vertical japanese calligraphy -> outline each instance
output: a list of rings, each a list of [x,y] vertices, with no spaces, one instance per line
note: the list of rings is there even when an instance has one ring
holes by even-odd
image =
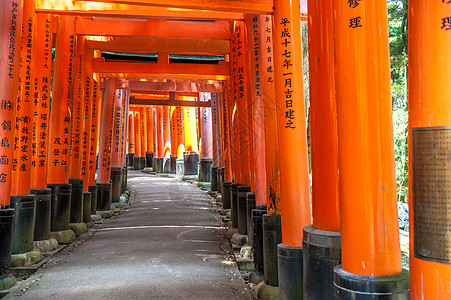
[[[100,93],[99,88],[99,83],[98,85],[99,79],[97,75],[93,75],[93,80],[91,104],[90,141],[89,146],[88,169],[89,185],[95,185],[96,158],[97,153],[98,137],[98,130],[97,126],[99,118],[99,108],[98,106]]]
[[[9,142],[14,148],[14,154],[12,164],[12,179],[11,194],[16,195],[30,194],[32,150],[32,117],[33,113],[35,66],[36,59],[35,54],[35,36],[36,32],[35,25],[36,16],[34,10],[33,3],[29,1],[25,1],[23,9],[23,18],[21,42],[19,76],[18,93],[15,116],[14,129],[14,142]]]
[[[252,182],[251,175],[251,141],[250,137],[251,131],[251,125],[249,121],[249,98],[247,77],[248,71],[248,63],[247,59],[249,59],[248,38],[247,30],[244,21],[236,21],[234,24],[235,28],[236,50],[237,77],[236,80],[237,89],[236,93],[238,110],[238,124],[239,128],[238,135],[234,138],[238,138],[239,144],[240,175],[242,184],[250,186]]]
[[[49,144],[48,184],[66,184],[68,181],[69,170],[68,166],[69,156],[71,119],[70,106],[72,98],[73,82],[73,67],[75,39],[75,18],[71,16],[59,16],[58,21],[55,59],[53,83],[52,106],[50,117]]]
[[[22,8],[18,1],[10,0],[1,2],[4,8],[0,13],[0,17],[4,22],[4,26],[0,27],[0,38],[5,41],[8,41],[6,45],[0,49],[0,209],[9,206],[11,190],[11,177],[13,154],[14,133],[13,128],[15,105],[17,97],[17,91],[19,64],[18,45],[20,45],[20,31],[22,27]]]
[[[101,115],[100,136],[99,151],[98,166],[97,183],[109,183],[110,181],[111,157],[114,121],[116,106],[115,108],[116,98],[116,79],[112,78],[108,78],[106,81],[106,85],[103,97]]]
[[[308,161],[308,151],[306,130],[304,92],[302,65],[303,61],[302,54],[301,24],[300,19],[300,2],[295,0],[281,0],[275,2],[273,23],[274,69],[275,78],[278,128],[277,135],[278,140],[280,185],[280,205],[282,218],[282,241],[284,245],[302,247],[302,237],[299,233],[303,228],[311,223],[310,196]]]
[[[71,104],[71,114],[72,120],[71,141],[70,167],[69,176],[71,178],[80,178],[80,167],[82,163],[81,160],[80,150],[82,146],[82,137],[84,113],[85,89],[85,82],[86,60],[85,51],[86,53],[85,44],[85,36],[78,36],[77,38],[76,55],[75,68],[74,89],[73,100]]]
[[[31,188],[46,188],[47,184],[48,140],[49,127],[50,97],[51,82],[52,60],[52,50],[51,15],[41,14],[37,14],[37,31],[36,54],[36,70],[33,113],[33,143],[32,145],[33,157],[31,173]]]
[[[84,112],[83,117],[82,123],[83,121],[82,143],[81,145],[82,149],[81,158],[81,178],[84,182],[84,192],[89,192],[89,158],[91,135],[92,108],[93,86],[93,82],[92,63],[94,54],[92,50],[88,50],[86,53],[85,69],[84,88],[85,89],[84,96],[83,108]]]
[[[111,165],[113,167],[120,167],[121,165],[120,148],[122,147],[121,140],[121,122],[122,118],[123,98],[123,89],[117,89],[115,96],[115,101],[113,117],[113,127],[112,142]]]

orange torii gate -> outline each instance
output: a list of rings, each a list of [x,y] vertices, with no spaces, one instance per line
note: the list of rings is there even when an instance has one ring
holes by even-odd
[[[388,57],[386,11],[386,1],[309,1],[312,205],[310,209],[308,157],[303,98],[300,23],[307,21],[306,1],[270,0],[221,1],[217,0],[97,0],[92,1],[48,0],[18,1],[6,0],[1,4],[0,79],[2,129],[0,153],[1,187],[0,216],[12,219],[10,196],[28,195],[31,189],[52,189],[51,231],[68,231],[70,222],[78,223],[84,203],[74,191],[97,193],[95,185],[95,158],[99,150],[98,185],[109,185],[110,165],[122,169],[126,122],[130,120],[129,156],[134,153],[141,163],[148,151],[154,151],[154,159],[165,158],[165,144],[169,142],[169,105],[183,111],[186,157],[191,163],[187,172],[197,176],[198,137],[195,107],[216,107],[216,103],[200,104],[198,93],[217,93],[219,100],[220,131],[213,128],[213,143],[224,151],[213,151],[214,167],[224,167],[224,182],[220,182],[225,208],[232,201],[232,222],[240,234],[252,234],[257,270],[264,273],[266,285],[279,286],[280,299],[304,296],[308,298],[363,296],[380,297],[398,293],[406,298],[408,291],[407,274],[401,267],[396,215]],[[444,299],[451,297],[448,235],[443,232],[449,222],[448,205],[434,198],[447,199],[449,192],[430,178],[439,177],[446,181],[447,164],[427,157],[447,155],[444,148],[434,141],[447,139],[449,79],[449,26],[450,5],[444,0],[424,7],[422,1],[410,0],[409,5],[409,88],[410,104],[409,140],[410,263],[410,292],[413,299],[431,298]],[[19,56],[37,78],[44,76],[33,64],[42,57],[41,42],[30,42],[23,50],[31,52],[31,59],[19,51],[21,21],[33,15],[37,13],[38,36],[45,37],[42,18],[55,25],[49,27],[57,35],[53,91],[47,138],[39,139],[47,131],[36,128],[30,134],[29,125],[37,126],[40,121],[31,113],[45,115],[49,111],[28,101],[29,96],[44,104],[48,93],[26,93],[42,86],[38,81],[33,85],[25,72],[19,72]],[[158,53],[158,62],[109,60],[97,54],[91,62],[93,50],[132,53]],[[224,62],[190,63],[170,61],[169,54],[224,55]],[[122,90],[121,82],[129,83],[129,105],[111,97],[112,91]],[[246,198],[255,197],[254,228],[249,227]],[[333,257],[322,257],[312,262],[312,248],[333,250]],[[314,268],[322,259],[335,261],[323,272]],[[113,125],[109,110],[113,107],[121,110]],[[106,209],[110,196],[100,196],[101,209]],[[2,234],[0,245],[7,245],[10,234]],[[137,106],[129,119],[126,109],[130,104]],[[2,263],[9,254],[7,246],[0,254]],[[42,149],[48,149],[48,157],[35,156]],[[208,139],[202,130],[202,153]],[[102,93],[100,78],[106,79],[106,91]],[[42,164],[47,170],[44,177],[38,175]],[[432,196],[425,191],[435,189],[440,196]],[[1,264],[0,279],[8,275]],[[154,120],[152,105],[156,108],[158,121]],[[321,290],[315,289],[314,282],[321,282]],[[16,144],[15,155],[9,145]],[[18,99],[14,88],[20,86]]]

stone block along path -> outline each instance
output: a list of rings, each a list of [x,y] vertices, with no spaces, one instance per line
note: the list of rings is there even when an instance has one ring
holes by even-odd
[[[77,247],[69,251],[62,251],[49,261],[32,276],[17,290],[5,299],[195,299],[252,299],[234,263],[229,254],[230,246],[224,236],[225,230],[210,197],[193,185],[170,178],[158,177],[129,170],[129,183],[136,192],[134,203],[126,208],[119,218],[104,223],[94,234],[90,235]]]

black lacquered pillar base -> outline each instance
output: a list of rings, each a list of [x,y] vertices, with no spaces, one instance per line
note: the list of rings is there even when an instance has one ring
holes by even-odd
[[[246,194],[252,191],[250,186],[239,186],[238,188],[237,186],[238,214],[238,233],[243,235],[247,235],[247,205]]]
[[[332,299],[334,294],[333,290],[334,288],[333,282],[334,272],[334,268],[341,263],[341,237],[340,232],[336,232],[319,230],[310,225],[304,228],[303,233],[303,260],[304,270],[303,274],[304,290],[304,299]]]
[[[111,183],[96,183],[97,187],[97,210],[100,211],[106,211],[110,210],[111,205],[112,193],[112,187]]]
[[[171,161],[170,157],[166,157],[164,158],[163,159],[163,173],[169,174],[171,170]]]
[[[146,157],[144,156],[142,157],[140,157],[140,170],[143,170],[146,166]]]
[[[0,209],[0,291],[7,290],[14,286],[16,282],[15,278],[9,274],[10,262],[11,262],[12,246],[13,227],[14,221],[14,209],[8,208]]]
[[[242,184],[238,183],[235,183],[231,184],[231,211],[232,227],[234,228],[238,228],[238,222],[239,224],[238,217],[238,193],[237,191],[238,187]]]
[[[91,193],[89,192],[84,192],[83,195],[83,222],[85,223],[89,223],[92,221],[91,218]]]
[[[83,206],[83,184],[84,184],[83,180],[76,178],[70,178],[68,183],[72,185],[71,200],[70,223],[81,223],[83,218],[82,212]]]
[[[303,247],[293,247],[280,244],[277,246],[278,266],[278,273],[279,295],[279,300],[303,299]],[[332,299],[330,298],[316,298],[319,299]]]
[[[223,205],[223,209],[231,209],[232,196],[231,189],[232,182],[224,182],[223,195],[222,193]]]
[[[127,167],[123,167],[122,170],[122,180],[121,193],[124,193],[127,189],[128,172],[128,171]]]
[[[157,173],[163,173],[164,169],[164,158],[155,158],[154,156],[153,163],[153,171]]]
[[[48,184],[48,188],[52,189],[51,212],[51,231],[54,232],[60,231],[64,231],[69,229],[70,219],[71,197],[72,188],[70,184]]]
[[[334,268],[334,299],[339,300],[352,300],[356,299],[363,300],[400,300],[409,299],[409,278],[408,271],[404,270],[399,275],[379,277],[368,276],[364,276],[350,273],[342,269],[341,265]]]
[[[15,214],[13,230],[12,249],[12,254],[20,254],[29,252],[33,250],[34,231],[35,219],[35,214],[36,206],[35,197],[32,193],[28,195],[12,195],[11,200],[10,207],[15,210],[14,214]]]
[[[201,158],[199,162],[199,182],[211,182],[211,171],[212,159],[210,158]]]
[[[211,191],[219,191],[218,173],[219,167],[213,167],[212,165],[211,170],[211,185],[210,187]]]
[[[257,208],[256,207],[255,193],[254,192],[250,192],[246,194],[246,217],[247,223],[246,221],[247,226],[248,244],[251,245],[253,244],[253,232],[252,215],[252,211]]]
[[[132,167],[134,166],[134,153],[130,153],[126,154],[126,165]]]
[[[252,245],[255,269],[256,272],[260,274],[264,274],[264,268],[263,233],[263,215],[267,214],[267,209],[262,208],[252,210],[252,224],[253,228],[252,230],[253,234]]]
[[[170,160],[170,174],[176,174],[177,164],[177,156],[178,155],[175,154],[171,155]]]
[[[197,151],[196,151],[186,151],[188,152],[184,152],[184,175],[198,175],[199,154]]]
[[[36,209],[35,220],[34,237],[34,241],[41,241],[50,239],[51,219],[51,196],[52,190],[48,188],[43,188],[39,189],[31,189],[30,193],[35,195]]]
[[[134,156],[133,159],[133,169],[136,170],[142,170],[144,167],[142,157],[140,157]],[[144,158],[145,160],[145,157]]]
[[[277,246],[282,242],[281,223],[281,215],[277,214],[267,214],[263,216],[263,221],[262,225],[263,229],[263,243],[264,265],[264,279],[266,284],[272,286],[278,286],[278,269]]]
[[[116,203],[120,202],[120,198],[122,185],[122,168],[120,167],[111,167],[111,172],[112,196],[112,203]]]
[[[90,211],[91,215],[95,215],[97,211],[97,193],[98,189],[97,185],[90,185],[89,187],[89,191],[91,195],[91,207]]]
[[[147,151],[146,154],[145,159],[146,157],[146,162],[145,166],[149,168],[152,167],[154,155],[154,152],[152,151]]]

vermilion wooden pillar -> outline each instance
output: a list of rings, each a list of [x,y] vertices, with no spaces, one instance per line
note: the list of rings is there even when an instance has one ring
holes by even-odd
[[[156,132],[155,136],[156,138],[156,154],[154,155],[153,166],[153,170],[158,173],[163,173],[164,161],[164,145],[163,122],[163,107],[161,106],[157,106],[156,109],[156,117],[155,115],[156,122],[155,126]]]
[[[180,107],[171,107],[171,147],[173,154],[173,155],[177,155],[177,158],[183,158],[184,146],[184,140],[182,122],[183,122],[182,117],[182,108]]]
[[[179,166],[180,164],[178,175],[182,175],[181,163],[183,159],[183,152],[185,151],[184,144],[183,128],[182,111],[182,107],[171,107],[171,147],[172,151],[171,158],[171,173],[177,174],[177,159],[179,159]]]
[[[16,282],[15,278],[9,274],[9,268],[12,245],[12,239],[14,216],[14,210],[10,208],[10,202],[12,178],[11,176],[12,168],[14,141],[14,112],[16,104],[20,54],[20,40],[22,24],[22,1],[7,0],[0,2],[0,97],[1,101],[0,110],[0,182],[0,216],[2,220],[2,232],[0,235],[0,243],[2,247],[0,254],[0,280],[6,283],[0,290],[6,290],[13,287]]]
[[[263,70],[262,59],[263,59],[262,54],[261,25],[265,25],[261,21],[261,15],[251,15],[250,18],[249,37],[251,52],[251,64],[252,92],[251,96],[253,99],[252,104],[250,107],[253,116],[252,120],[253,124],[253,139],[254,155],[252,158],[254,161],[255,193],[256,207],[262,207],[266,206],[267,200],[266,175],[266,156],[265,145],[264,106],[263,99],[264,87],[262,74]]]
[[[133,111],[130,111],[128,115],[128,147],[127,162],[127,166],[133,166],[133,159],[135,152],[135,138],[134,127],[135,129],[134,122],[134,115]]]
[[[447,1],[432,1],[428,2],[413,0],[409,2],[409,63],[408,67],[409,87],[409,212],[410,227],[410,299],[451,299],[451,238],[450,223],[451,217],[449,163],[449,150],[451,115],[451,58],[449,54],[451,50],[451,3]]]
[[[238,99],[238,76],[237,72],[238,68],[237,61],[237,43],[235,26],[231,26],[231,43],[232,47],[231,52],[231,56],[230,71],[231,75],[230,90],[231,90],[230,97],[230,101],[228,101],[228,105],[230,125],[230,137],[231,165],[232,181],[236,184],[241,183],[240,150],[239,128],[238,117],[237,103]]]
[[[142,155],[141,150],[142,150],[141,143],[141,131],[142,129],[140,125],[140,120],[141,122],[139,108],[134,108],[134,125],[135,145],[135,154],[133,159],[134,161],[133,163],[135,171],[136,170],[141,168],[140,164]]]
[[[32,1],[24,2],[23,11],[23,23],[21,39],[20,63],[17,102],[15,109],[15,122],[14,141],[11,141],[11,147],[14,147],[14,158],[12,162],[12,180],[11,195],[26,195],[30,194],[30,182],[32,154],[32,121],[34,84],[36,59],[35,54],[36,49],[35,45],[36,35],[36,16]],[[11,200],[21,202],[21,199],[14,197]],[[13,245],[13,254],[15,253]],[[27,201],[33,201],[32,199]]]
[[[346,299],[354,294],[376,294],[384,292],[395,297],[408,297],[407,273],[402,273],[397,211],[393,137],[388,37],[387,6],[385,0],[370,2],[363,1],[356,3],[334,2],[335,70],[336,79],[339,147],[338,152],[341,224],[342,267],[336,267],[334,277],[335,299]]]
[[[303,78],[302,69],[302,47],[300,23],[300,1],[279,0],[275,2],[273,23],[274,49],[274,62],[278,127],[278,137],[282,227],[282,244],[278,246],[279,264],[279,291],[283,298],[302,297],[302,288],[297,284],[302,278],[302,229],[311,223],[308,160],[308,149],[306,131]],[[283,263],[287,260],[293,260],[292,264]],[[291,270],[295,270],[296,274],[292,274]]]
[[[100,79],[97,74],[93,74],[92,86],[91,109],[91,115],[89,124],[90,132],[90,137],[88,159],[88,173],[89,191],[91,194],[91,215],[95,215],[97,210],[97,203],[98,189],[95,181],[96,173],[96,162],[97,148],[99,139],[98,136],[99,130],[97,125],[100,118],[100,92],[99,83]],[[98,55],[94,52],[94,58]]]
[[[84,193],[89,192],[89,152],[91,140],[91,130],[92,114],[93,106],[92,108],[93,94],[94,89],[93,86],[94,82],[93,79],[92,64],[94,56],[94,50],[87,50],[86,53],[85,69],[84,88],[84,100],[83,107],[84,113],[82,122],[83,122],[82,142],[81,151],[81,178],[83,181],[83,189]]]
[[[38,241],[50,239],[50,210],[48,209],[51,205],[51,190],[47,188],[47,176],[48,156],[49,142],[48,138],[49,130],[50,97],[51,83],[51,73],[53,68],[52,55],[52,39],[51,24],[53,17],[47,14],[37,14],[36,19],[36,49],[35,76],[33,86],[34,90],[33,95],[33,103],[32,107],[33,111],[32,152],[31,175],[30,192],[35,195],[36,207],[35,219],[34,240]]]
[[[153,108],[151,107],[147,107],[145,108],[146,112],[146,118],[147,136],[146,161],[146,167],[152,167],[153,160],[154,154],[154,136],[153,115]]]
[[[110,209],[112,198],[112,184],[110,183],[111,173],[110,175],[111,165],[112,145],[115,104],[116,92],[116,78],[106,78],[106,85],[103,97],[101,112],[99,147],[97,179],[96,184],[98,188],[97,201],[97,210],[105,211]]]
[[[236,52],[237,76],[236,80],[237,88],[236,94],[237,98],[239,125],[240,160],[241,185],[250,186],[252,181],[251,177],[250,162],[251,158],[250,153],[251,144],[250,143],[250,127],[248,107],[248,85],[247,81],[251,78],[248,78],[249,74],[247,63],[247,59],[248,45],[246,24],[242,21],[237,21],[234,23],[236,40]]]
[[[0,135],[1,142],[0,147],[1,164],[0,165],[0,208],[2,210],[10,206],[10,200],[12,179],[11,174],[13,162],[15,111],[18,90],[17,85],[19,77],[20,43],[23,7],[21,1],[8,0],[0,3],[1,11],[0,53],[1,57],[0,62],[0,93],[2,101],[0,108],[0,116],[1,120]]]
[[[112,146],[111,163],[111,167],[115,167],[117,168],[121,167],[120,155],[121,141],[121,121],[122,117],[123,95],[123,90],[119,89],[116,89],[115,96],[114,106],[113,123]]]
[[[147,151],[154,151],[153,136],[153,108],[151,107],[146,107],[146,114],[147,134]]]
[[[158,150],[157,139],[158,139],[157,132],[158,127],[157,124],[157,111],[156,107],[151,109],[152,113],[151,117],[152,115],[153,129],[153,139],[154,157],[158,156],[157,155]]]
[[[211,170],[213,151],[212,128],[212,124],[211,107],[200,107],[200,114],[199,125],[201,133],[201,139],[202,143],[200,151],[199,172],[199,182],[211,182]],[[211,93],[200,93],[200,101],[211,101]]]
[[[85,36],[78,36],[76,46],[75,65],[74,88],[73,99],[71,107],[72,126],[71,147],[69,178],[74,179],[80,179],[81,167],[81,154],[80,156],[83,127],[84,112],[83,107],[84,107],[86,60],[85,51]]]
[[[91,190],[90,191],[89,180],[89,155],[91,139],[91,132],[93,93],[93,77],[92,64],[94,56],[94,50],[87,50],[85,54],[86,57],[84,66],[85,70],[84,79],[84,92],[83,111],[82,128],[83,128],[81,140],[81,170],[80,177],[83,182],[83,192],[82,219],[84,223],[91,223],[91,216],[93,201],[97,201],[92,199],[98,195]]]
[[[122,89],[116,89],[115,96],[114,106],[112,135],[111,156],[111,175],[112,193],[111,195],[112,199],[112,203],[119,203],[120,201],[122,173],[122,167],[121,154],[120,154],[122,146],[121,137],[121,128],[122,118],[123,98],[124,94]]]
[[[220,191],[220,186],[222,178],[222,174],[221,174],[222,168],[222,158],[221,135],[220,105],[220,97],[219,93],[212,93],[211,95],[212,103],[211,107],[212,119],[212,149],[213,155],[212,159],[211,176],[211,184],[210,189],[213,191]],[[221,176],[221,180],[217,177]]]
[[[47,187],[47,177],[48,149],[49,145],[48,141],[49,125],[50,100],[51,78],[51,73],[53,68],[52,57],[52,42],[51,23],[52,19],[51,15],[43,14],[37,14],[37,29],[36,52],[36,66],[35,91],[34,95],[38,97],[34,99],[33,107],[34,111],[33,116],[34,129],[33,134],[33,158],[31,172],[31,189],[43,189]]]
[[[156,109],[157,125],[157,143],[158,153],[157,157],[162,158],[164,157],[164,146],[163,127],[163,115],[162,106],[158,106]]]
[[[147,150],[148,149],[147,140],[148,139],[147,134],[148,127],[147,126],[147,113],[145,108],[144,107],[140,107],[139,109],[140,115],[140,119],[141,139],[141,156],[144,157]]]
[[[75,18],[71,16],[59,16],[58,19],[56,39],[56,47],[54,68],[52,100],[50,114],[49,145],[49,158],[47,179],[48,187],[52,189],[52,204],[51,227],[51,231],[61,231],[69,229],[71,187],[68,183],[69,175],[70,136],[71,130],[71,114],[70,110],[73,92],[73,82],[75,62]]]
[[[114,114],[115,110],[116,86],[116,80],[113,78],[108,78],[106,81],[106,85],[102,103],[101,118],[100,137],[98,166],[97,183],[109,183],[110,179],[111,156],[112,150],[112,139]]]
[[[263,207],[267,207],[268,214],[280,214],[280,191],[279,168],[279,160],[277,132],[277,113],[274,77],[274,63],[272,25],[272,17],[268,15],[260,16],[261,44],[262,66],[263,105],[265,140],[265,148],[267,191],[267,202],[263,203]]]
[[[230,97],[230,92],[225,92],[227,93],[223,93],[223,96],[219,98],[220,102],[221,127],[222,137],[221,139],[223,143],[223,154],[224,178],[224,182],[232,182],[232,176],[231,153],[230,128],[230,120],[228,102],[231,101]],[[226,91],[230,91],[229,87],[231,83],[228,83],[225,89]]]
[[[171,146],[170,115],[170,107],[168,106],[163,106],[162,109],[163,131],[164,150],[163,148],[164,154],[163,169],[164,173],[170,173],[170,158],[172,151]],[[172,98],[175,100],[175,97]]]
[[[340,263],[340,227],[338,169],[338,147],[337,114],[334,67],[333,12],[333,0],[324,1],[309,1],[309,42],[310,100],[311,159],[312,177],[312,206],[313,224],[304,228],[303,238],[304,272],[304,296],[313,299],[320,299],[333,298],[333,268]],[[321,248],[321,255],[317,255],[312,251]],[[317,288],[320,281],[321,287]]]
[[[85,82],[86,60],[85,37],[83,36],[77,36],[76,40],[75,63],[75,69],[73,96],[71,106],[71,117],[72,121],[71,140],[70,158],[69,167],[69,183],[72,186],[70,223],[81,223],[83,219],[82,211],[83,209],[83,197],[84,183],[81,177],[81,160],[82,162],[81,152],[83,125],[84,114]]]
[[[163,152],[164,150],[164,157],[168,158],[172,152],[171,151],[171,144],[170,123],[170,107],[168,106],[163,106],[162,109],[163,132],[163,137],[164,147]]]
[[[122,178],[121,190],[121,194],[127,190],[128,175],[127,162],[127,136],[128,132],[129,114],[130,91],[127,88],[129,87],[129,83],[127,82],[123,91],[123,98],[121,128],[121,147],[120,152],[121,156]]]
[[[49,158],[48,181],[49,184],[67,184],[69,173],[68,160],[69,162],[70,132],[71,117],[69,108],[72,98],[73,84],[71,75],[74,71],[75,34],[75,18],[68,16],[59,16],[58,21],[54,74],[52,101],[52,106],[50,118],[50,132],[49,136],[50,144]]]
[[[184,175],[198,177],[198,167],[197,167],[199,160],[198,136],[196,120],[196,108],[190,107],[183,107],[184,127],[185,146],[184,161]],[[187,97],[182,98],[188,100]]]
[[[123,91],[123,98],[121,126],[121,142],[122,148],[120,149],[121,157],[121,166],[126,170],[127,163],[126,161],[127,147],[127,143],[129,116],[129,94],[130,96],[129,90],[125,89]]]

